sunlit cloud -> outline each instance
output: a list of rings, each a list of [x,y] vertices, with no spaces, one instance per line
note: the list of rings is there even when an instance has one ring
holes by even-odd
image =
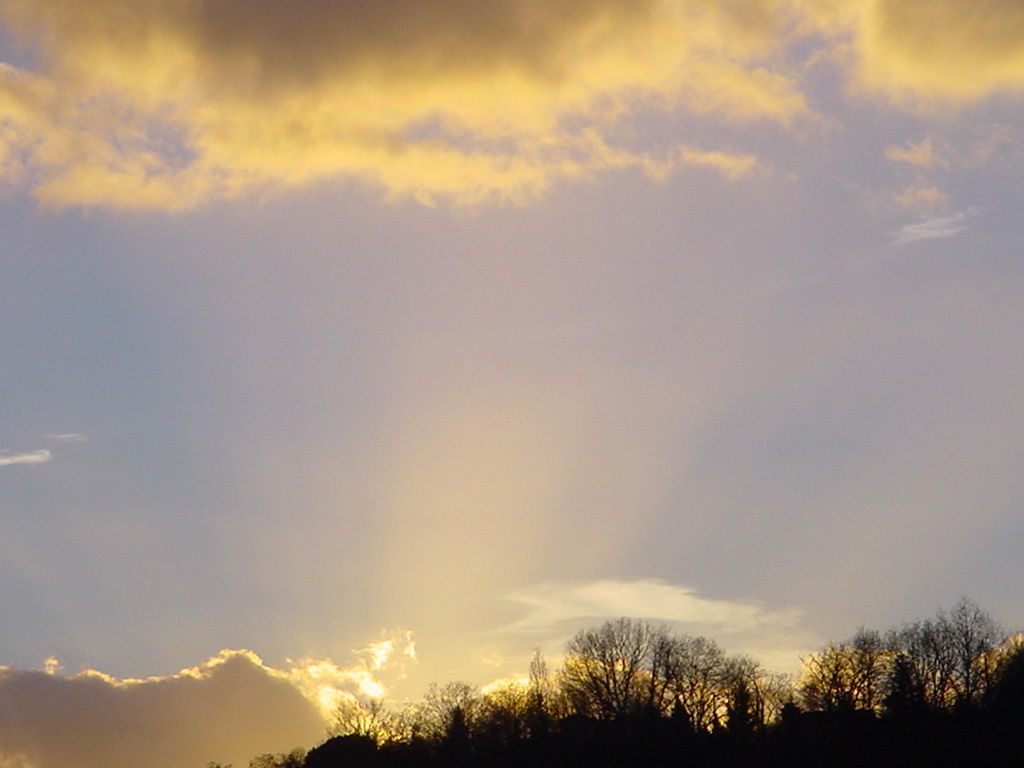
[[[181,209],[214,199],[254,194],[330,178],[355,179],[426,203],[521,202],[538,197],[557,181],[584,178],[596,171],[634,167],[658,177],[693,164],[714,166],[731,178],[747,174],[750,161],[722,147],[695,148],[672,139],[655,148],[638,148],[632,137],[642,115],[682,110],[739,124],[765,120],[787,125],[812,113],[785,60],[785,31],[791,23],[786,2],[746,2],[735,8],[695,2],[502,0],[471,7],[448,0],[379,2],[368,8],[348,3],[312,4],[298,0],[263,5],[224,0],[185,4],[154,0],[132,6],[80,1],[7,5],[0,20],[33,54],[34,67],[0,66],[0,112],[6,125],[0,140],[0,170],[6,183],[27,186],[46,204]]]
[[[339,702],[348,699],[380,699],[386,697],[390,683],[403,677],[409,666],[416,663],[415,644],[409,631],[394,631],[356,653],[356,662],[346,667],[327,659],[302,659],[281,670],[266,665],[255,653],[245,650],[226,650],[204,663],[169,676],[123,680],[93,669],[66,677],[59,658],[47,657],[41,670],[28,672],[0,666],[0,707],[4,714],[4,728],[0,730],[0,766],[14,765],[35,768],[119,768],[137,765],[165,768],[216,763],[244,765],[256,754],[311,747],[323,739]]]
[[[849,42],[853,82],[863,91],[878,94],[904,107],[933,109],[970,103],[999,92],[1020,93],[1024,88],[1024,13],[1018,3],[995,0],[969,5],[951,0],[937,0],[933,2],[906,2],[902,0],[839,0],[839,2],[802,4],[815,27]]]
[[[608,579],[577,585],[543,584],[508,595],[509,599],[528,607],[530,612],[510,628],[520,630],[548,627],[564,622],[585,619],[593,620],[626,615],[703,626],[716,626],[727,632],[744,630],[771,623],[792,623],[800,613],[792,611],[772,612],[757,604],[714,600],[700,597],[694,589],[654,579],[624,581]]]
[[[0,454],[0,466],[25,465],[32,465],[44,463],[51,461],[53,457],[51,450],[46,449],[39,450],[17,454]]]
[[[657,177],[708,161],[731,177],[742,177],[725,147],[692,148],[684,137],[666,137],[655,147],[640,147],[633,137],[646,116],[683,113],[741,126],[767,121],[787,128],[818,117],[800,69],[826,50],[849,52],[833,58],[853,85],[904,107],[935,101],[956,105],[1024,88],[1021,12],[1012,3],[988,2],[983,13],[951,0],[925,4],[882,0],[809,3],[804,0],[746,0],[731,4],[645,0],[500,0],[471,7],[445,0],[314,4],[301,0],[259,4],[230,0],[180,3],[157,0],[133,4],[46,1],[8,4],[0,11],[0,25],[31,54],[0,63],[0,181],[29,189],[45,204],[184,209],[212,200],[262,194],[322,180],[351,179],[379,188],[387,196],[412,197],[426,203],[530,202],[561,181],[585,179],[596,172],[633,167]],[[926,147],[905,148],[903,162],[925,162]],[[808,39],[819,47],[808,57]]]
[[[632,581],[606,579],[580,584],[545,583],[509,594],[507,599],[526,607],[526,616],[501,630],[502,634],[523,635],[533,638],[556,638],[561,642],[578,629],[623,616],[639,618],[665,624],[679,631],[695,635],[703,635],[720,641],[732,650],[752,653],[783,671],[789,671],[801,652],[813,646],[816,638],[801,625],[802,612],[795,608],[772,610],[756,602],[720,600],[701,597],[695,589],[655,579],[645,579]]]
[[[340,703],[347,698],[370,699],[383,699],[388,696],[391,685],[404,678],[410,666],[417,662],[416,645],[411,632],[403,630],[388,633],[380,640],[372,643],[356,653],[358,661],[350,666],[342,667],[329,659],[303,659],[292,662],[287,675],[308,698],[316,703],[325,717],[329,719]]]
[[[894,245],[900,245],[921,240],[951,237],[967,229],[967,221],[978,213],[977,208],[970,208],[952,215],[944,217],[934,217],[922,222],[906,225],[894,233]]]
[[[246,651],[224,651],[206,663],[170,676],[136,680],[119,679],[92,670],[70,677],[61,676],[57,659],[47,659],[45,671],[24,671],[0,667],[0,709],[4,714],[4,726],[0,731],[0,765],[39,768],[124,768],[135,765],[168,768],[217,762],[244,765],[257,753],[286,751],[298,746],[309,746],[324,738],[325,722],[317,710],[284,673],[265,666],[258,656]]]

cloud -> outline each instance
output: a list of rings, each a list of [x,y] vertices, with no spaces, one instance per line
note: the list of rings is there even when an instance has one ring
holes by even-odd
[[[902,107],[934,102],[957,105],[1024,88],[1024,10],[1010,0],[975,3],[890,0],[742,0],[731,4],[686,0],[502,0],[468,5],[450,0],[380,0],[372,4],[282,0],[272,3],[220,0],[186,3],[152,0],[127,5],[110,0],[43,0],[0,7],[0,27],[28,53],[0,64],[0,183],[30,189],[44,204],[176,209],[332,179],[354,180],[374,186],[390,197],[413,197],[425,203],[527,202],[542,195],[554,184],[628,166],[656,176],[709,162],[732,176],[742,176],[724,146],[695,148],[670,133],[646,147],[638,140],[647,117],[680,113],[738,126],[769,122],[788,127],[816,117],[804,64],[829,51],[849,51],[834,57],[853,88],[876,94]]]
[[[894,162],[904,163],[923,168],[950,168],[950,162],[948,158],[950,151],[949,147],[938,146],[936,141],[929,136],[918,143],[909,142],[903,146],[890,146],[886,148],[885,153],[886,158]]]
[[[60,434],[47,434],[46,437],[57,442],[66,443],[76,443],[87,442],[88,438],[84,435],[79,433],[64,433]]]
[[[804,3],[804,9],[814,28],[831,34],[835,39],[846,39],[853,53],[850,75],[855,86],[866,92],[878,94],[905,107],[967,104],[1000,92],[1019,94],[1024,88],[1024,8],[1014,0],[988,0],[967,4],[953,0],[843,0],[827,3]]]
[[[325,723],[315,706],[284,673],[266,667],[256,655],[245,651],[224,651],[204,664],[168,677],[122,681],[92,670],[70,677],[47,672],[0,668],[0,710],[3,714],[3,726],[0,730],[0,765],[30,768],[118,768],[141,765],[157,768],[193,768],[212,761],[246,766],[250,758],[262,752],[279,752],[315,744],[324,737]]]
[[[53,459],[52,452],[46,449],[42,449],[34,451],[14,455],[0,454],[0,466],[6,466],[24,464],[32,465],[49,462]]]
[[[757,602],[718,600],[700,597],[695,589],[655,579],[629,581],[605,579],[579,584],[544,583],[507,595],[508,599],[529,609],[524,617],[503,629],[502,633],[560,637],[562,641],[578,629],[623,616],[639,618],[667,624],[679,631],[720,641],[732,651],[748,652],[762,659],[774,669],[789,672],[802,653],[816,646],[817,639],[799,624],[803,614],[798,609],[770,610]]]
[[[280,0],[274,3],[216,0],[191,3],[151,0],[126,6],[113,0],[43,0],[0,7],[0,25],[29,52],[14,63],[0,63],[0,182],[28,188],[45,204],[175,209],[331,179],[357,180],[398,196],[434,203],[525,202],[544,194],[554,184],[613,169],[636,168],[657,178],[694,164],[714,166],[736,178],[747,154],[716,147],[695,148],[675,135],[641,147],[638,130],[651,115],[681,112],[739,126],[765,121],[785,126],[816,117],[801,63],[831,49],[852,53],[838,59],[852,85],[904,106],[933,101],[960,104],[1024,88],[1024,11],[1008,0],[969,5],[953,1],[845,0],[823,4],[796,0],[743,0],[730,4],[682,0],[501,0],[469,6],[449,0],[381,0],[372,4]],[[921,149],[906,148],[903,161],[922,162]]]
[[[900,245],[921,240],[943,238],[955,235],[965,230],[967,221],[978,213],[977,209],[970,208],[950,216],[942,217],[934,217],[918,223],[907,225],[893,233],[894,238],[893,245]]]
[[[411,632],[404,629],[385,633],[382,639],[357,652],[358,661],[345,669],[328,659],[303,659],[293,663],[288,675],[309,699],[316,702],[324,716],[329,718],[336,709],[340,701],[347,698],[382,699],[388,696],[391,685],[405,677],[408,668],[417,662],[416,645]]]
[[[906,185],[897,192],[892,193],[889,199],[901,209],[916,211],[923,214],[945,213],[948,209],[949,200],[947,194],[936,186],[923,178],[917,177],[913,182]]]
[[[470,5],[444,0],[387,0],[370,4],[284,0],[272,4],[222,0],[186,4],[157,0],[133,4],[47,1],[4,5],[0,22],[31,51],[32,68],[0,64],[0,172],[9,184],[27,185],[46,204],[174,208],[333,178],[358,179],[383,188],[388,195],[413,196],[427,202],[521,201],[534,198],[560,179],[575,179],[606,168],[701,165],[734,166],[719,147],[696,150],[674,140],[644,151],[632,140],[638,116],[679,109],[741,123],[764,120],[787,124],[808,112],[806,100],[785,65],[781,31],[788,23],[785,3],[749,0],[733,8],[687,0],[670,4],[648,0],[504,0]]]
[[[149,768],[193,768],[212,762],[245,766],[256,754],[285,752],[297,747],[308,748],[323,740],[335,709],[343,699],[387,697],[391,683],[401,680],[417,659],[411,631],[389,631],[356,653],[356,662],[345,668],[328,659],[301,659],[280,670],[266,665],[256,654],[245,650],[224,650],[206,662],[171,676],[121,680],[91,669],[73,676],[63,676],[61,662],[53,656],[44,661],[42,671],[25,671],[0,666],[0,766],[7,768],[126,768],[143,764]]]
[[[522,630],[550,626],[567,621],[601,619],[626,615],[703,626],[714,626],[729,632],[749,629],[766,623],[791,622],[796,615],[791,612],[780,614],[770,613],[757,604],[720,601],[699,597],[694,589],[671,584],[655,579],[625,581],[606,579],[583,584],[569,585],[554,583],[543,584],[511,594],[508,598],[531,609],[528,615],[514,624],[514,628]]]

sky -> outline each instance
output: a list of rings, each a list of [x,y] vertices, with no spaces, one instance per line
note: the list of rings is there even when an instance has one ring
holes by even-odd
[[[407,701],[450,679],[480,684],[526,671],[535,648],[555,662],[575,630],[624,615],[665,623],[786,672],[827,641],[928,616],[966,595],[1008,627],[1024,627],[1018,577],[1024,567],[1024,354],[1020,209],[1024,193],[1024,8],[1014,0],[587,0],[379,0],[373,3],[312,0],[0,0],[0,739],[0,768],[116,768],[142,756],[152,768],[182,768],[315,744],[324,734],[323,712],[346,693]]]

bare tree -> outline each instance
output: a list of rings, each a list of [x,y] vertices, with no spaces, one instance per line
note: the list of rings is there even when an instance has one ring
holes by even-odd
[[[893,653],[884,642],[880,632],[861,628],[848,643],[851,667],[851,681],[854,707],[875,711],[881,707],[885,691],[885,683],[893,658]]]
[[[772,720],[793,694],[787,677],[768,675],[759,664],[746,656],[727,657],[718,645],[704,637],[674,636],[666,628],[628,619],[619,619],[579,633],[570,641],[560,680],[562,689],[578,713],[605,719],[648,713],[659,716],[683,710],[694,729],[709,730],[731,719],[736,728],[741,718],[749,718],[751,728]]]
[[[800,694],[805,707],[812,710],[833,711],[854,709],[852,674],[848,655],[842,644],[830,644],[822,650],[803,659],[803,669],[800,681]]]
[[[454,681],[443,685],[431,684],[421,704],[410,713],[412,720],[412,736],[430,739],[449,738],[469,730],[475,717],[479,701],[479,692],[475,687],[461,681]]]
[[[566,657],[560,677],[561,686],[577,712],[605,719],[610,719],[637,714],[656,705],[652,698],[659,689],[659,685],[652,681],[652,659],[660,638],[668,632],[662,628],[656,629],[647,623],[626,618],[606,622],[598,628],[581,630],[568,643]]]
[[[959,601],[949,613],[940,610],[936,618],[905,625],[890,634],[887,641],[893,651],[904,654],[914,666],[927,704],[934,708],[944,708],[975,703],[980,700],[994,676],[997,651],[1005,636],[1004,632],[989,615],[980,609],[974,602],[964,598]]]
[[[977,604],[966,598],[962,598],[947,615],[941,616],[947,626],[947,634],[953,660],[953,686],[957,703],[962,704],[976,703],[984,692],[986,686],[991,680],[994,672],[990,664],[993,650],[1003,641],[1005,633],[988,614],[981,610]]]
[[[551,674],[541,651],[536,649],[530,664],[527,690],[528,704],[528,725],[531,735],[537,735],[549,732],[554,721],[568,715],[571,709],[570,704],[556,680]]]
[[[953,681],[956,663],[949,640],[949,631],[946,623],[942,619],[928,620],[906,624],[890,634],[889,643],[895,651],[904,653],[916,669],[926,702],[930,707],[939,709],[951,706],[955,698]]]
[[[370,737],[377,745],[402,739],[403,729],[395,712],[391,710],[379,699],[360,700],[353,696],[347,696],[340,701],[333,713],[333,721],[328,730],[329,735],[334,736],[353,735]]]
[[[829,711],[861,709],[876,711],[881,708],[885,692],[885,685],[894,654],[890,647],[877,631],[862,628],[849,640],[831,645],[805,659],[799,690],[807,708]]]
[[[793,699],[792,687],[788,676],[768,673],[760,663],[748,656],[739,655],[726,658],[724,663],[719,696],[718,713],[725,713],[726,724],[735,731],[737,719],[741,720],[740,731],[756,730],[776,720],[781,714],[783,707]]]
[[[685,636],[676,639],[675,653],[670,671],[670,691],[674,701],[684,708],[693,726],[698,729],[707,730],[717,724],[722,702],[722,692],[726,669],[726,655],[714,641],[701,637]]]
[[[794,703],[796,695],[792,676],[784,673],[772,673],[759,667],[759,673],[755,681],[756,687],[756,700],[758,718],[762,724],[769,725],[779,721],[786,706]]]

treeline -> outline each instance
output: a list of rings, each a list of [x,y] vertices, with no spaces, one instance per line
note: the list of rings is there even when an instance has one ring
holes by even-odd
[[[847,640],[831,644],[805,659],[799,678],[771,673],[749,657],[726,654],[712,639],[677,634],[644,621],[624,618],[579,632],[569,641],[562,667],[551,672],[538,652],[530,666],[528,679],[479,690],[460,682],[432,686],[420,704],[395,711],[376,701],[347,700],[337,712],[331,737],[311,750],[255,757],[250,768],[590,768],[777,767],[854,768],[973,766],[997,768],[1024,765],[1024,642],[1003,630],[972,601],[962,600],[950,611],[884,632],[863,629]]]

